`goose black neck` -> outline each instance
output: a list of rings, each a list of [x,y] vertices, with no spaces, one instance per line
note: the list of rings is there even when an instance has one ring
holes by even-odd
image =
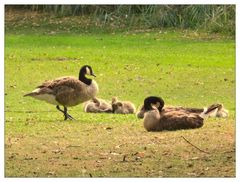
[[[88,85],[91,85],[92,81],[92,79],[90,79],[86,78],[85,73],[83,70],[80,70],[79,76],[79,80]]]

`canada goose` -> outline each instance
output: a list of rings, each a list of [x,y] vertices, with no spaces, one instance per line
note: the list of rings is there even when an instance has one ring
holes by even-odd
[[[43,82],[41,85],[36,87],[37,89],[34,90],[30,93],[23,95],[26,96],[30,96],[36,99],[42,100],[54,105],[56,105],[56,108],[64,114],[65,120],[70,119],[75,119],[67,113],[67,107],[71,107],[77,105],[95,97],[98,92],[98,87],[97,83],[93,80],[85,77],[87,76],[85,75],[90,75],[96,77],[93,72],[91,66],[85,65],[80,70],[79,75],[79,79],[70,76],[57,78],[58,79]],[[60,109],[60,105],[64,106],[64,110]]]
[[[218,104],[213,105],[206,110],[199,114],[199,113],[192,112],[184,110],[179,110],[165,111],[159,112],[159,111],[156,105],[149,102],[147,102],[147,107],[151,110],[147,110],[144,114],[144,128],[148,131],[156,131],[169,130],[190,129],[199,128],[203,126],[204,119],[205,119],[213,112],[221,106]]]
[[[164,112],[174,111],[178,111],[182,110],[182,111],[191,113],[195,113],[199,114],[208,109],[206,108],[189,108],[178,106],[164,106],[164,102],[162,98],[154,96],[149,96],[151,97],[147,97],[144,101],[144,104],[136,114],[138,118],[143,118],[145,112],[151,109],[151,105],[149,103],[153,104],[158,108],[159,112],[165,111]],[[223,118],[228,117],[228,110],[224,108],[223,104],[215,104],[215,105],[218,105],[217,109],[209,114],[209,117],[221,117]],[[208,108],[215,106],[214,105],[213,103],[213,105],[209,106]]]
[[[106,101],[102,99],[96,98],[91,99],[93,100],[87,101],[84,105],[84,110],[85,112],[96,113],[104,113],[102,112],[108,113],[112,113],[112,105]]]
[[[130,114],[135,113],[136,109],[134,104],[129,101],[120,101],[116,98],[118,97],[113,97],[112,100],[112,107],[113,113],[120,114]]]

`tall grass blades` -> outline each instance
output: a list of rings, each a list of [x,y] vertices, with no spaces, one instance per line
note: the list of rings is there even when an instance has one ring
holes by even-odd
[[[206,30],[210,32],[217,33],[223,33],[228,34],[235,35],[235,5],[19,5],[17,6],[13,5],[9,6],[8,4],[7,8],[22,8],[29,9],[33,11],[48,12],[58,16],[78,16],[85,15],[93,17],[93,21],[98,21],[104,26],[114,25],[115,28],[127,27],[162,28],[166,27],[181,28],[201,29]]]

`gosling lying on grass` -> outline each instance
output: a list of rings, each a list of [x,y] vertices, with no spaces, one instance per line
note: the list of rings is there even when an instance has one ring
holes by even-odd
[[[111,112],[118,114],[132,114],[136,112],[136,110],[135,106],[132,102],[128,101],[121,101],[116,98],[118,97],[113,97],[112,100],[112,109],[113,111]]]
[[[85,112],[94,113],[112,113],[112,105],[108,102],[102,99],[97,98],[93,98],[93,99],[89,101],[84,104],[84,110]]]
[[[141,108],[137,113],[137,117],[139,118],[143,118],[144,117],[144,113],[151,108],[151,104],[155,104],[160,112],[179,111],[183,111],[189,113],[194,113],[199,114],[208,109],[206,108],[189,108],[178,106],[165,106],[164,108],[164,102],[161,97],[151,96],[149,97],[148,97],[144,100],[144,104]],[[212,104],[212,105],[207,108],[209,108],[215,106],[213,105],[218,105],[217,109],[213,112],[212,112],[207,116],[212,117],[216,117],[225,118],[229,116],[229,114],[228,110],[224,108],[223,104]]]

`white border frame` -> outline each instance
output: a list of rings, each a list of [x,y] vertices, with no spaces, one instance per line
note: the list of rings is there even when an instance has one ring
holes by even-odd
[[[239,84],[239,78],[240,74],[238,71],[240,70],[239,65],[239,51],[240,49],[239,44],[240,39],[238,32],[240,30],[239,23],[239,14],[240,6],[237,0],[217,0],[219,1],[211,0],[199,0],[196,2],[193,0],[171,0],[166,1],[152,0],[134,0],[128,1],[124,0],[120,0],[112,2],[112,0],[82,0],[80,1],[76,0],[72,0],[69,2],[62,0],[38,0],[40,1],[26,0],[21,1],[13,0],[1,0],[0,3],[0,52],[1,57],[0,62],[0,69],[2,74],[0,77],[0,101],[1,99],[0,109],[1,114],[0,127],[0,181],[29,181],[51,181],[55,180],[60,181],[90,181],[88,180],[97,181],[110,181],[114,180],[119,181],[125,180],[130,181],[134,180],[143,181],[147,180],[156,181],[176,181],[181,180],[185,181],[189,178],[129,178],[92,178],[5,178],[4,175],[4,6],[10,4],[236,4],[236,178],[192,178],[188,180],[194,181],[198,181],[207,180],[220,182],[223,181],[240,181],[239,177],[240,173],[239,169],[239,136],[240,138],[239,129],[239,118],[240,99],[239,95],[240,91]]]

